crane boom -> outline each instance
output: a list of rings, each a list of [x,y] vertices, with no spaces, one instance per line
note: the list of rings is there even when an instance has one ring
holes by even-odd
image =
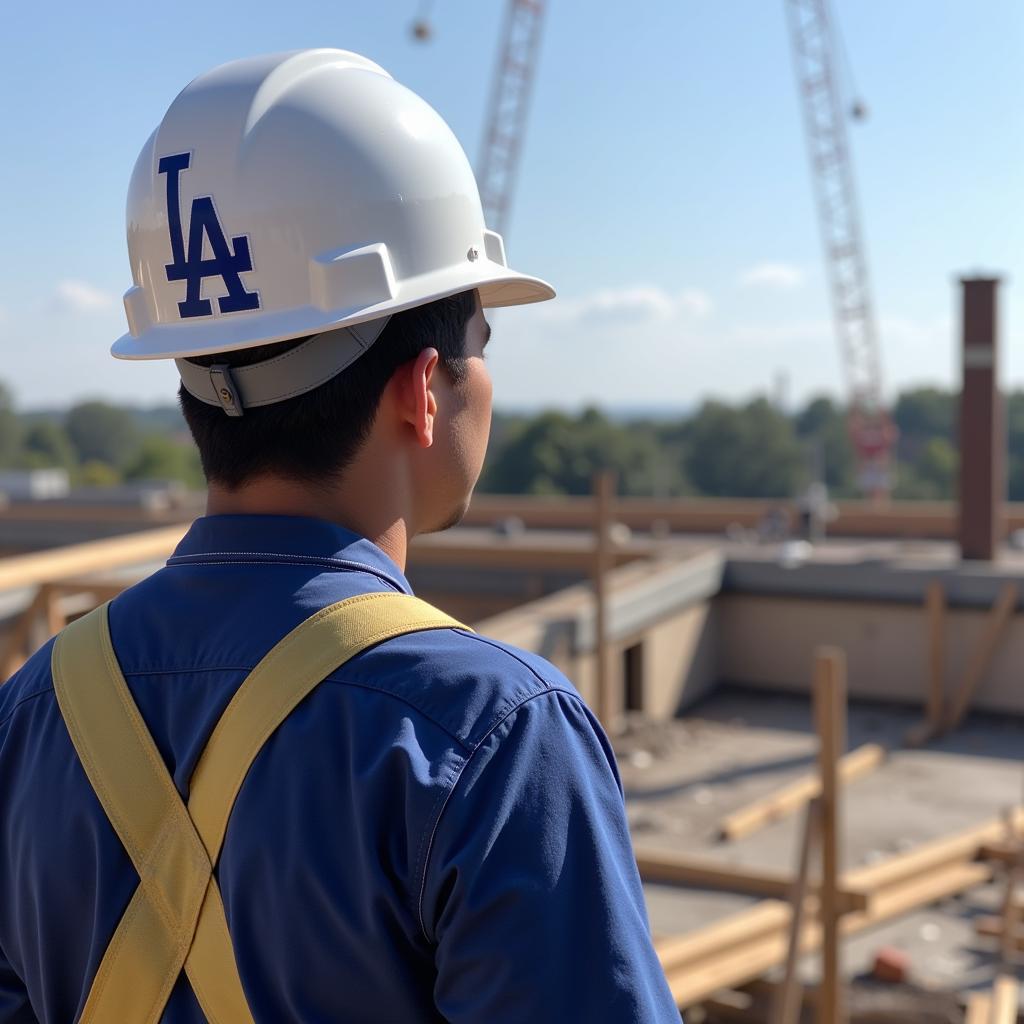
[[[785,0],[798,88],[802,110],[831,294],[834,323],[844,366],[849,401],[851,438],[858,460],[862,488],[877,496],[888,492],[890,484],[889,459],[896,435],[884,406],[877,325],[871,292],[842,102],[834,70],[834,45],[827,0]]]
[[[505,233],[522,144],[546,4],[545,0],[509,0],[498,60],[494,75],[484,135],[484,143],[477,175],[486,222],[489,228],[501,234]]]

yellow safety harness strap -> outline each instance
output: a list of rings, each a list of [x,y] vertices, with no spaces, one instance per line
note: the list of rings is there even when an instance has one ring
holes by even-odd
[[[106,952],[92,986],[81,1021],[157,1021],[187,955],[211,871],[210,861],[125,683],[111,646],[105,605],[67,627],[56,642],[51,660],[57,700],[83,767],[109,819],[138,872],[141,882]]]
[[[235,798],[257,752],[287,715],[326,675],[366,648],[395,636],[424,629],[467,628],[426,603],[404,594],[380,593],[351,598],[328,607],[298,626],[264,657],[236,693],[214,731],[192,777],[187,812],[126,686],[110,641],[106,605],[68,626],[56,641],[52,661],[55,690],[69,733],[92,785],[139,874],[140,884],[102,960],[81,1018],[83,1024],[118,1021],[128,1024],[156,1024],[183,965],[202,1009],[212,1024],[249,1024],[252,1020],[238,975],[221,898],[213,872]]]
[[[350,598],[321,610],[292,631],[260,661],[230,702],[214,730],[191,778],[188,811],[212,858],[215,862],[233,804],[246,773],[264,742],[293,709],[325,677],[360,652],[380,642],[405,633],[440,628],[467,628],[419,598],[399,593],[373,593]]]

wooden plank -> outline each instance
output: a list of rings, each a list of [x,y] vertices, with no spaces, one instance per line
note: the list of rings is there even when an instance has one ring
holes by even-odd
[[[780,900],[790,900],[794,882],[793,876],[783,872],[728,864],[708,858],[691,855],[638,849],[635,853],[641,877],[645,882],[665,883],[720,890]],[[868,895],[862,891],[850,891],[840,887],[838,898],[844,911],[865,910],[868,904]],[[812,885],[808,891],[815,893],[816,887]]]
[[[655,941],[655,948],[666,973],[681,963],[688,966],[699,960],[713,959],[725,952],[769,935],[781,933],[788,925],[790,910],[785,902],[765,900],[748,909],[738,912],[702,928],[679,935],[660,938]]]
[[[820,799],[816,798],[808,805],[803,826],[800,857],[790,899],[791,914],[783,979],[776,991],[772,1009],[772,1024],[798,1024],[802,1006],[803,989],[797,973],[799,955],[804,924],[804,913],[808,893],[810,860],[819,843],[822,811]]]
[[[678,969],[667,972],[667,981],[678,1006],[685,1008],[721,989],[728,988],[758,976],[782,961],[786,954],[787,944],[785,932],[780,930],[749,941],[714,958],[695,965],[685,965]],[[810,922],[805,928],[802,941],[810,946],[815,940],[808,930],[817,926]]]
[[[822,865],[820,900],[820,914],[823,931],[822,956],[822,978],[817,1009],[818,1024],[842,1024],[846,1019],[841,975],[840,924],[841,912],[837,896],[841,851],[841,784],[838,762],[846,741],[846,690],[845,655],[836,648],[820,648],[817,653],[814,676],[814,711],[819,743],[819,771],[821,778],[820,808]]]
[[[984,884],[993,878],[993,870],[990,864],[969,862],[947,864],[927,870],[916,877],[911,877],[875,893],[869,904],[869,909],[862,913],[855,912],[842,917],[842,927],[844,934],[851,934],[898,916],[918,907],[926,906],[968,889]]]
[[[1002,818],[995,818],[919,845],[906,853],[891,857],[878,863],[850,870],[843,877],[843,887],[855,892],[865,892],[869,896],[888,887],[897,885],[944,865],[974,860],[986,845],[1004,840],[1005,824]],[[1018,828],[1024,825],[1024,808],[1016,808],[1012,813]]]
[[[0,559],[0,591],[57,582],[69,576],[107,570],[163,559],[169,556],[186,531],[188,526],[183,524],[118,537],[68,546]]]
[[[1017,584],[1007,583],[1003,588],[989,616],[984,635],[974,651],[959,688],[945,717],[942,726],[944,731],[950,731],[958,727],[968,711],[970,704],[990,665],[998,645],[1016,609],[1019,593]]]
[[[808,773],[765,797],[759,799],[723,817],[718,826],[719,837],[724,840],[735,840],[751,834],[761,828],[798,810],[821,793],[820,779],[817,773]],[[845,754],[840,760],[839,770],[843,782],[848,783],[866,775],[884,763],[888,753],[885,747],[871,742]]]
[[[784,961],[788,946],[786,939],[791,910],[785,903],[765,901],[715,925],[679,936],[661,939],[656,944],[670,987],[682,1008],[697,1002],[720,989],[746,984]],[[939,863],[911,881],[901,880],[876,896],[867,912],[846,914],[841,920],[842,934],[853,935],[920,907],[925,906],[989,881],[992,876],[992,866],[983,862]],[[805,954],[820,948],[823,930],[818,920],[808,919],[802,929],[801,952]],[[813,902],[809,899],[806,913],[810,915]],[[679,954],[671,957],[664,955],[671,952]],[[705,934],[711,939],[706,945]]]
[[[989,1018],[990,1024],[1016,1024],[1018,1015],[1019,997],[1019,983],[1016,978],[1006,974],[1001,974],[996,980],[993,988],[991,1009]]]

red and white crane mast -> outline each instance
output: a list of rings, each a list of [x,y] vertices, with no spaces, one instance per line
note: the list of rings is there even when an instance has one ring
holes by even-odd
[[[887,494],[891,485],[891,456],[896,434],[884,405],[877,324],[871,293],[846,128],[845,113],[835,72],[834,45],[827,0],[785,0],[798,90],[801,102],[831,295],[834,322],[844,366],[849,402],[849,430],[858,461],[861,488],[877,497]],[[863,108],[855,104],[852,116],[863,117]]]

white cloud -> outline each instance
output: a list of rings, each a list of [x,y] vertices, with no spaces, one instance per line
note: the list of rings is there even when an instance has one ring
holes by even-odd
[[[798,287],[803,283],[804,275],[803,271],[795,265],[779,262],[766,262],[755,265],[743,272],[740,277],[740,284],[745,287],[766,287],[778,289],[792,289]]]
[[[707,293],[695,288],[688,288],[679,293],[677,297],[677,305],[680,310],[696,317],[705,317],[711,312],[713,305],[711,298]]]
[[[116,306],[117,298],[83,281],[68,279],[58,283],[53,294],[53,306],[58,312],[81,314],[86,314],[106,311]]]
[[[667,321],[681,314],[697,317],[707,316],[713,306],[709,296],[699,289],[687,288],[674,295],[656,286],[638,285],[624,288],[602,289],[580,297],[558,300],[545,310],[546,319],[591,324],[616,324]]]

